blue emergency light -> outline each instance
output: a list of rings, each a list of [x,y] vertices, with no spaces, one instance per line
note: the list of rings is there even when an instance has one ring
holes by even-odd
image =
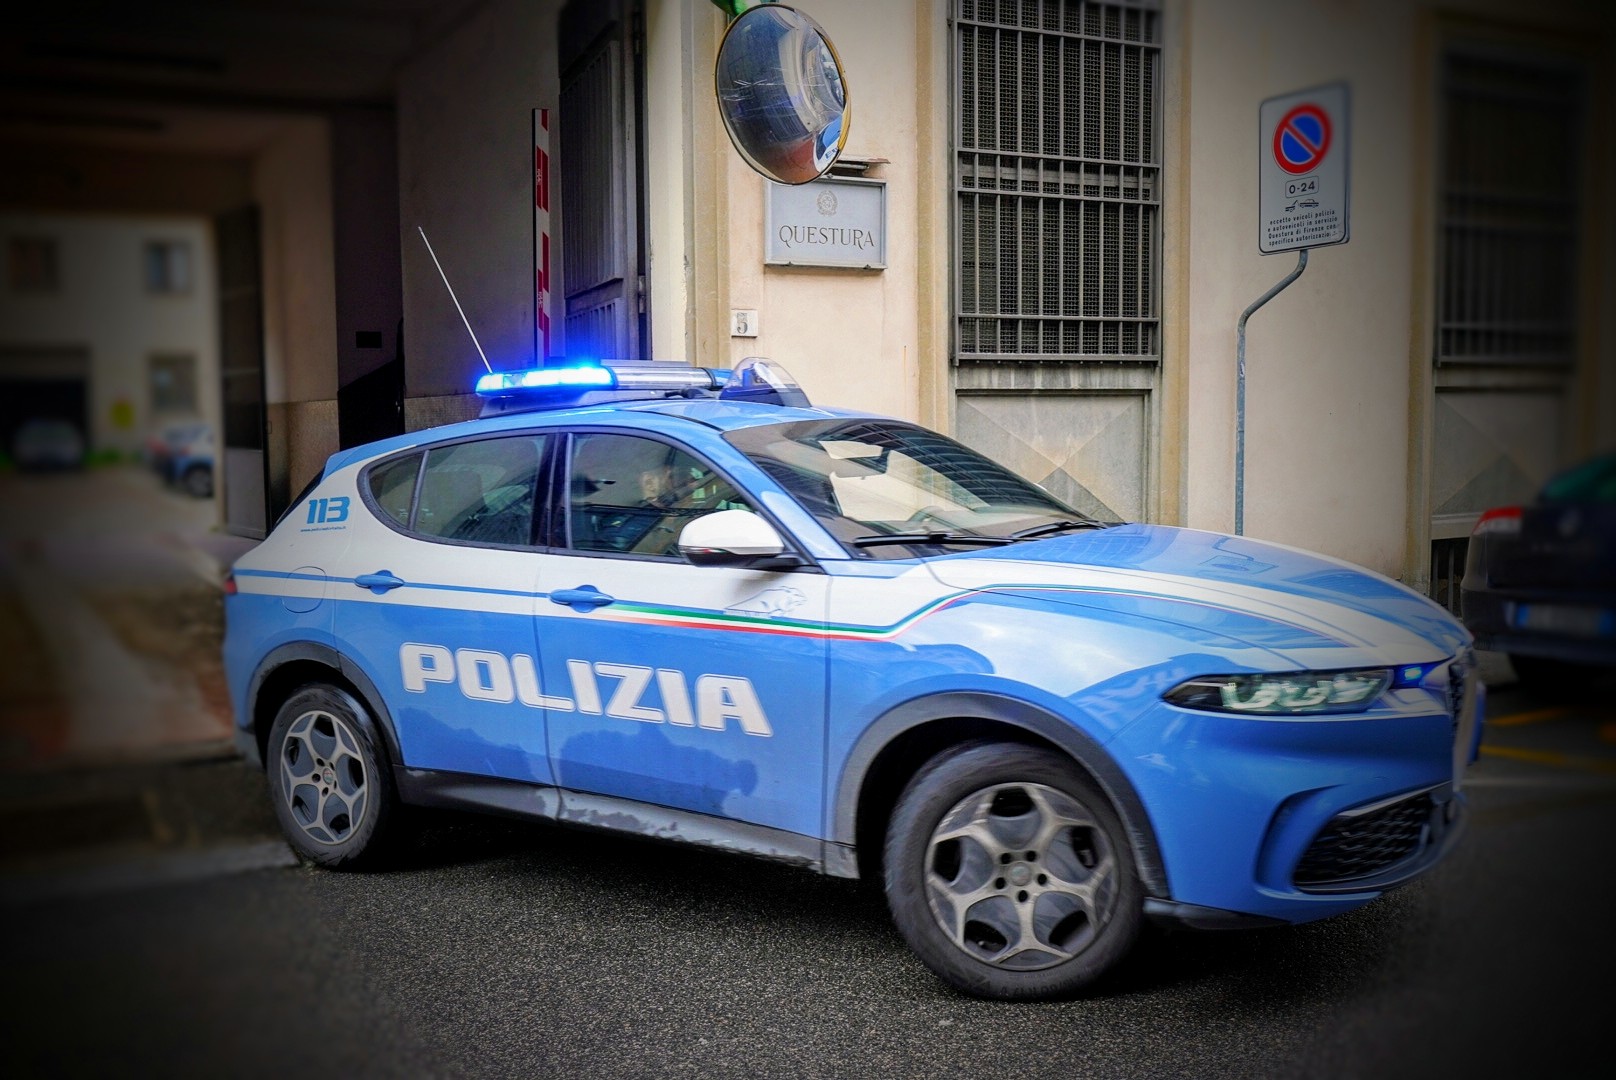
[[[1392,688],[1400,689],[1409,688],[1420,686],[1427,676],[1447,661],[1441,661],[1421,664],[1403,666],[1396,669]]]
[[[568,387],[613,388],[615,384],[612,372],[603,367],[578,365],[511,372],[492,372],[482,375],[477,381],[476,392],[481,395],[501,395],[518,391]]]
[[[484,415],[501,412],[591,404],[606,401],[678,397],[699,398],[704,397],[803,407],[810,403],[796,381],[779,365],[762,357],[748,357],[732,370],[696,367],[674,362],[576,362],[558,366],[482,374],[476,382],[476,393],[485,399]]]

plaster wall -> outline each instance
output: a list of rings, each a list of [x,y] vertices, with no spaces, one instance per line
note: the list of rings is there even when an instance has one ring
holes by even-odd
[[[534,310],[532,109],[550,108],[552,141],[559,121],[559,78],[556,55],[557,0],[499,0],[481,6],[400,72],[398,97],[400,214],[407,393],[413,398],[468,393],[484,366],[418,230],[422,228],[493,368],[525,367],[533,362]],[[553,350],[562,350],[560,310],[553,310]],[[559,220],[565,194],[552,185],[552,220]],[[552,278],[560,264],[558,231],[552,238]]]
[[[883,271],[764,266],[765,180],[753,173],[727,145],[722,174],[727,190],[729,296],[722,314],[726,330],[730,309],[756,309],[758,337],[730,338],[727,359],[731,365],[750,355],[766,356],[784,365],[804,386],[810,399],[918,419],[922,409],[919,294],[922,280],[939,270],[937,262],[919,263],[921,212],[930,210],[921,183],[932,178],[930,164],[918,160],[922,111],[948,108],[947,99],[916,80],[920,64],[915,5],[823,0],[811,12],[835,46],[843,66],[852,112],[844,158],[889,159],[864,174],[887,183],[886,267]],[[699,107],[717,109],[710,96]]]
[[[1258,104],[1265,98],[1340,79],[1351,83],[1351,239],[1346,245],[1314,249],[1303,277],[1252,316],[1248,325],[1245,503],[1246,533],[1341,556],[1398,577],[1412,557],[1410,485],[1418,482],[1429,383],[1418,376],[1430,363],[1428,292],[1430,287],[1436,42],[1459,16],[1406,0],[1300,5],[1272,0],[1196,0],[1179,4],[1183,37],[1168,44],[1169,62],[1182,65],[1186,135],[1179,161],[1169,162],[1187,188],[1178,255],[1188,266],[1167,267],[1167,281],[1185,283],[1169,309],[1185,322],[1186,405],[1181,433],[1186,525],[1217,530],[1233,528],[1237,322],[1242,310],[1297,265],[1296,253],[1264,256],[1257,251]],[[1554,13],[1533,9],[1533,22],[1555,30],[1610,21],[1588,5],[1566,4]],[[1521,16],[1517,5],[1482,2],[1456,5],[1466,18],[1485,16],[1510,29]]]
[[[1261,256],[1257,249],[1257,107],[1264,98],[1340,79],[1352,84],[1351,242],[1314,250],[1303,278],[1251,318],[1248,341],[1246,532],[1327,552],[1403,577],[1424,556],[1423,489],[1430,459],[1430,356],[1436,67],[1442,35],[1477,24],[1503,35],[1610,43],[1613,7],[1571,0],[1526,11],[1505,0],[1460,0],[1439,10],[1423,0],[1304,4],[1265,0],[1165,0],[1164,90],[1166,170],[1160,430],[1150,435],[1160,470],[1143,504],[1152,518],[1223,531],[1233,526],[1236,322],[1242,309],[1295,266],[1296,255]],[[882,3],[822,0],[811,11],[840,51],[853,104],[847,158],[886,158],[865,175],[887,182],[887,268],[875,272],[764,266],[765,185],[730,148],[713,102],[710,65],[725,23],[715,7],[699,0],[646,0],[646,145],[652,356],[712,365],[765,354],[795,372],[812,397],[950,426],[949,308],[953,258],[949,139],[953,71],[947,0]],[[483,367],[415,228],[424,226],[494,367],[532,361],[531,108],[559,106],[554,33],[561,0],[484,4],[402,71],[399,96],[401,233],[411,425],[470,409],[463,396]],[[1616,395],[1608,320],[1615,213],[1594,205],[1588,215],[1587,355],[1578,375],[1577,445],[1608,440]],[[1593,125],[1612,116],[1609,74],[1596,64]],[[553,188],[553,276],[561,265],[565,190]],[[758,311],[757,338],[730,336],[732,310]],[[1611,177],[1611,141],[1596,142],[1592,176]],[[566,351],[556,310],[554,353]]]
[[[259,154],[253,164],[253,196],[261,210],[261,238],[267,401],[273,403],[335,399],[337,388],[336,322],[330,144],[329,125],[320,119],[289,120],[276,139]]]

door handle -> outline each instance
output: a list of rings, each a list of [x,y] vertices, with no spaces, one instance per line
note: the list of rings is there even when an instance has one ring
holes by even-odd
[[[354,579],[354,583],[357,587],[370,589],[373,593],[380,595],[392,589],[405,584],[404,580],[394,575],[389,570],[381,570],[373,573],[359,575]]]
[[[550,593],[549,598],[554,603],[572,607],[576,610],[587,613],[597,607],[608,605],[614,602],[616,598],[597,590],[594,586],[586,584],[572,589],[557,590]]]

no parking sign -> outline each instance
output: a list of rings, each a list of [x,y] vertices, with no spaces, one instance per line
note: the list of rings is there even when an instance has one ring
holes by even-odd
[[[1349,239],[1349,184],[1350,100],[1348,84],[1342,82],[1267,99],[1259,108],[1259,250],[1265,254],[1343,243]]]

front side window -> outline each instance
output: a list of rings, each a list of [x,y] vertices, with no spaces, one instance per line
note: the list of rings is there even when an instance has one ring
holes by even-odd
[[[857,557],[904,558],[1047,534],[1068,527],[1090,527],[1097,524],[1001,466],[953,440],[928,430],[892,420],[804,421],[731,431],[725,438],[773,478]]]
[[[412,528],[417,533],[446,540],[525,547],[534,543],[534,510],[545,437],[526,435],[475,441],[434,448],[428,452],[415,505]],[[396,482],[395,488],[401,492],[406,482],[401,476]],[[383,503],[385,512],[393,512]]]
[[[728,480],[691,454],[672,445],[648,438],[605,433],[576,435],[567,486],[569,546],[582,551],[611,552],[678,558],[677,539],[684,525],[697,516],[725,509],[752,509]]]

